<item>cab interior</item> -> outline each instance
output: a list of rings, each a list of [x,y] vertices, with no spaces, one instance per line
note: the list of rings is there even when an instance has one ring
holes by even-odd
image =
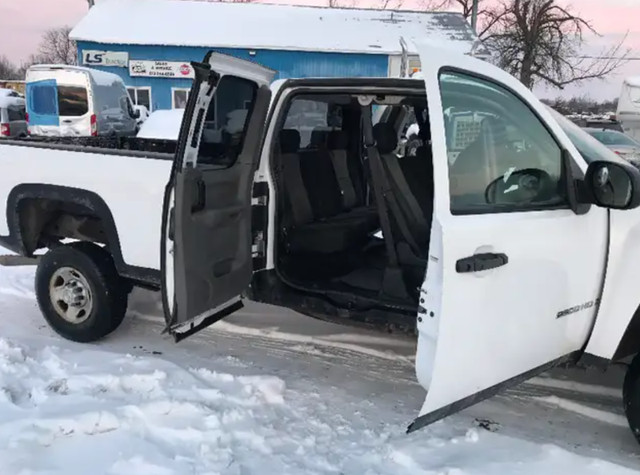
[[[271,162],[278,192],[276,271],[285,282],[301,290],[357,296],[361,299],[416,310],[418,290],[424,278],[429,241],[433,203],[433,168],[424,90],[402,92],[392,91],[373,94],[343,93],[301,93],[294,96],[283,111]],[[406,146],[405,132],[408,127],[417,122],[420,130],[418,146],[413,136],[411,148]]]

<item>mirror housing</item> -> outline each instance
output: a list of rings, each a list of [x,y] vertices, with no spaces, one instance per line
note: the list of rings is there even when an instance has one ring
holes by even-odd
[[[604,208],[624,210],[637,208],[640,204],[640,170],[629,163],[623,161],[617,162],[600,160],[591,162],[588,167],[582,185],[582,200]]]
[[[134,109],[133,114],[133,118],[135,119],[139,119],[141,116],[140,110],[138,109]]]

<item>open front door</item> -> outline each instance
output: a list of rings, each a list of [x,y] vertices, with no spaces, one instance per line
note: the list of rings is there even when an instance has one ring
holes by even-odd
[[[168,330],[178,341],[242,307],[239,296],[249,284],[252,274],[251,229],[251,192],[270,96],[269,85],[275,73],[254,63],[219,54],[209,53],[203,63],[194,63],[196,75],[184,114],[171,176],[165,192],[162,241],[163,303]]]
[[[576,204],[574,184],[568,177],[579,178],[587,164],[541,103],[517,79],[485,62],[421,46],[421,60],[426,86],[434,165],[435,202],[427,274],[421,293],[418,320],[419,339],[416,360],[417,378],[428,392],[419,417],[408,429],[415,430],[469,406],[577,354],[588,339],[600,294],[607,247],[607,210]]]

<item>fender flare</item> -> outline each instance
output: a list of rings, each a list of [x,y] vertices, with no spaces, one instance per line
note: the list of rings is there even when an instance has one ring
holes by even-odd
[[[96,193],[85,189],[45,184],[26,183],[15,186],[8,195],[6,209],[6,218],[9,231],[9,236],[0,236],[0,245],[22,255],[28,255],[20,223],[20,203],[27,199],[47,199],[77,205],[87,210],[101,220],[107,239],[107,243],[115,264],[116,268],[121,276],[155,289],[160,287],[160,272],[155,269],[128,265],[124,260],[118,233],[114,219],[110,209],[104,200]]]

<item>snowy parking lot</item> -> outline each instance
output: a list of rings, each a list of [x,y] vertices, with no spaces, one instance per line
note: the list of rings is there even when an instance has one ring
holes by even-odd
[[[178,344],[163,335],[157,295],[135,290],[127,320],[113,335],[98,344],[81,345],[62,340],[45,325],[34,298],[32,268],[0,268],[0,311],[3,329],[0,341],[0,474],[19,474],[313,474],[562,474],[569,473],[613,475],[639,473],[640,453],[622,414],[619,390],[622,371],[561,370],[548,374],[409,436],[404,431],[419,410],[425,394],[415,381],[412,363],[413,341],[409,338],[335,326],[276,309],[248,305],[244,312]]]

